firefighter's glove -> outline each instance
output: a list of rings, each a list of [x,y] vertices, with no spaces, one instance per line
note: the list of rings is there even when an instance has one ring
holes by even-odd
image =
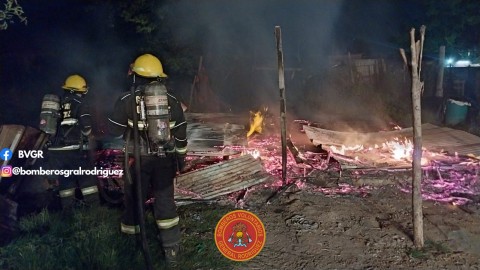
[[[186,171],[186,163],[185,159],[186,155],[182,154],[177,154],[177,171],[181,173],[182,173]]]

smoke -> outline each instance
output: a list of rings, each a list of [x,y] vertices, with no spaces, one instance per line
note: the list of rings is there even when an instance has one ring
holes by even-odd
[[[76,28],[62,29],[52,41],[55,45],[56,55],[56,65],[63,68],[50,77],[57,82],[57,86],[61,86],[67,76],[74,74],[79,74],[85,78],[89,87],[89,91],[85,97],[90,105],[98,133],[107,133],[106,124],[108,115],[111,111],[114,103],[121,93],[129,90],[129,85],[127,73],[130,64],[136,56],[136,49],[126,41],[125,35],[116,29],[113,19],[105,15],[111,14],[112,5],[99,3],[86,10],[82,16],[83,20],[88,19],[88,27],[81,27],[81,21],[77,32],[71,30]],[[47,46],[44,50],[51,51],[51,47]]]
[[[343,92],[325,83],[325,75],[330,66],[328,59],[330,55],[348,53],[350,41],[366,34],[373,40],[380,38],[383,25],[388,25],[389,4],[382,3],[378,9],[378,1],[304,0],[229,0],[167,1],[173,16],[167,21],[177,44],[189,46],[193,44],[200,48],[211,87],[218,97],[233,111],[243,112],[265,106],[274,114],[279,106],[278,74],[274,30],[275,26],[281,26],[285,73],[287,114],[311,119],[326,115],[326,108],[339,111],[348,109],[348,116],[369,115],[360,111],[372,106],[352,99],[348,92]],[[88,97],[92,102],[99,122],[104,121],[116,98],[122,92],[128,90],[129,83],[126,75],[129,65],[143,46],[119,25],[108,15],[116,3],[92,1],[90,8],[85,9],[85,1],[54,1],[42,3],[32,0],[25,0],[22,5],[29,18],[29,26],[21,28],[16,26],[9,27],[8,35],[0,35],[2,48],[0,123],[8,122],[36,126],[42,97],[48,93],[63,94],[61,87],[68,75],[76,73],[85,77],[90,88]],[[372,8],[381,20],[366,24],[369,15],[367,11]],[[356,17],[344,13],[353,6]],[[192,79],[182,85],[189,90]],[[24,99],[17,93],[28,94],[30,98]],[[176,74],[169,74],[169,67],[165,66],[166,72],[174,78]],[[345,103],[345,108],[333,104]],[[64,10],[76,10],[71,13]]]
[[[92,112],[96,125],[104,126],[108,114],[112,108],[115,100],[121,93],[128,90],[127,73],[129,65],[136,55],[136,48],[132,46],[132,42],[128,42],[128,36],[115,27],[114,20],[110,16],[112,7],[107,3],[98,3],[87,7],[80,1],[54,1],[46,3],[38,3],[34,1],[26,1],[21,3],[29,17],[29,25],[24,28],[12,28],[2,38],[2,43],[7,45],[2,53],[2,61],[4,65],[8,59],[14,62],[13,70],[2,70],[1,79],[1,86],[8,88],[0,94],[10,100],[7,106],[3,106],[1,123],[21,124],[37,127],[42,97],[46,94],[55,94],[62,96],[65,91],[61,88],[69,74],[78,74],[86,79],[89,90],[86,97],[92,108]],[[22,97],[19,93],[29,95],[28,99]],[[67,10],[75,10],[75,12],[64,12]],[[16,113],[22,117],[15,117]]]
[[[172,24],[174,36],[180,43],[194,40],[200,44],[203,52],[204,63],[214,90],[234,111],[250,109],[264,105],[275,108],[279,99],[276,43],[274,33],[275,26],[281,26],[287,96],[288,102],[300,106],[303,98],[298,89],[309,70],[320,67],[330,49],[332,37],[332,27],[338,16],[342,1],[289,1],[283,0],[233,1],[207,0],[205,1],[179,1],[174,7],[177,20]]]
[[[377,124],[386,122],[381,102],[378,98],[360,98],[351,93],[351,87],[343,82],[349,80],[350,76],[347,71],[340,79],[340,83],[334,84],[327,74],[334,72],[329,57],[333,55],[345,55],[349,52],[361,52],[368,57],[371,53],[398,50],[388,43],[388,36],[392,34],[395,24],[393,15],[395,4],[378,1],[349,1],[327,0],[323,1],[305,0],[296,1],[288,0],[229,1],[213,0],[179,1],[173,6],[175,18],[171,25],[176,41],[181,44],[193,41],[201,47],[205,66],[214,92],[234,111],[244,111],[266,106],[270,108],[270,112],[276,113],[279,103],[278,75],[276,45],[274,30],[275,26],[281,26],[285,74],[287,112],[291,118],[322,119],[331,122],[346,119],[371,119]],[[376,94],[369,90],[368,94]]]

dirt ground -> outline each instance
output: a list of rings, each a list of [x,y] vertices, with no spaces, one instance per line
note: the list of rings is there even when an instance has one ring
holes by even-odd
[[[237,269],[463,269],[480,269],[480,205],[476,204],[461,206],[424,200],[423,207],[425,248],[416,250],[413,241],[413,230],[411,210],[411,195],[400,190],[399,186],[392,184],[368,188],[359,192],[329,193],[327,188],[321,192],[313,185],[306,185],[299,188],[294,185],[279,195],[270,204],[264,203],[272,194],[272,190],[253,187],[245,196],[243,208],[256,214],[264,223],[266,231],[266,243],[262,251],[254,258],[238,265]],[[301,148],[310,143],[304,134],[292,129],[290,133],[295,144]]]
[[[471,205],[462,207],[425,201],[423,206],[425,249],[419,250],[414,248],[412,237],[411,196],[401,191],[394,185],[372,189],[369,193],[360,195],[327,195],[304,188],[299,189],[294,186],[279,196],[269,204],[265,204],[265,200],[272,192],[264,189],[254,189],[246,195],[244,209],[254,213],[264,222],[268,239],[262,251],[252,260],[239,264],[238,269],[480,269],[480,206]]]

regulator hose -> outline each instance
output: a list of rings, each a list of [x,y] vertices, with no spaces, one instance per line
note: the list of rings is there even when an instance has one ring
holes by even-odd
[[[136,99],[135,92],[135,87],[133,84],[130,90],[131,90],[132,101],[133,127],[134,147],[134,151],[135,179],[135,183],[137,199],[137,214],[139,222],[141,238],[142,246],[142,253],[143,253],[147,269],[152,270],[153,268],[151,257],[147,241],[145,226],[145,222],[144,207],[142,187],[141,174],[141,165],[139,143],[139,139],[138,120]],[[126,149],[127,154],[129,149]]]

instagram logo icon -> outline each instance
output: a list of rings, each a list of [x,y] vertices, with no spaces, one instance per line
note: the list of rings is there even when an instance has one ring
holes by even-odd
[[[1,166],[1,174],[0,176],[3,177],[11,177],[12,175],[12,166],[8,165],[6,166]]]

